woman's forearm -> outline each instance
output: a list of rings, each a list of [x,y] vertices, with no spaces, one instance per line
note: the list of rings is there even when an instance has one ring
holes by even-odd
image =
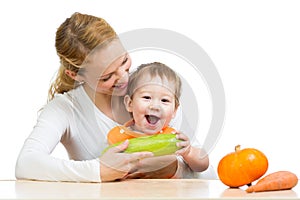
[[[38,148],[39,146],[36,141],[28,139],[25,144],[17,160],[15,171],[16,179],[28,179],[50,181],[57,181],[92,182],[100,182],[99,167],[99,163],[95,158],[94,160],[82,161],[65,160],[63,159],[55,158],[41,148]]]

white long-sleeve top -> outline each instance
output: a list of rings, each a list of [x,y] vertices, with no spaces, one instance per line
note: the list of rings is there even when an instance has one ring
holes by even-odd
[[[79,87],[61,95],[56,96],[52,101],[45,105],[40,114],[32,132],[26,140],[17,160],[15,174],[17,179],[28,179],[54,181],[96,182],[101,182],[100,177],[100,164],[98,158],[103,150],[108,145],[106,135],[111,128],[119,124],[109,118],[98,109],[86,93],[83,87]],[[61,159],[51,156],[51,153],[59,142],[64,145],[68,153],[70,160]],[[181,120],[179,116],[171,123],[176,124]]]

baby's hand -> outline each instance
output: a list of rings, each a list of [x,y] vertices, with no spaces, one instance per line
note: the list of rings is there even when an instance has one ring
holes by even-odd
[[[184,157],[188,155],[190,153],[191,149],[190,141],[188,137],[184,134],[180,132],[177,132],[176,134],[176,138],[183,141],[179,142],[176,143],[177,147],[182,147],[182,148],[176,151],[175,154],[180,155]]]

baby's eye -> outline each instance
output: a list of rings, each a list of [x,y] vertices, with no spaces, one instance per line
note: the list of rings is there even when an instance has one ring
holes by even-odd
[[[170,100],[168,99],[162,99],[161,101],[165,103],[170,102]]]
[[[149,96],[144,96],[141,98],[146,99],[148,100],[152,98]]]

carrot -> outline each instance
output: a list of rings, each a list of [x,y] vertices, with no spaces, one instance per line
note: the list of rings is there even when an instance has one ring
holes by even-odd
[[[279,190],[285,190],[290,189],[297,185],[298,181],[298,177],[293,173],[288,171],[278,171],[273,173],[272,173],[259,180],[256,184],[256,185],[251,186],[246,189],[246,192],[250,193],[253,192],[274,191]]]

